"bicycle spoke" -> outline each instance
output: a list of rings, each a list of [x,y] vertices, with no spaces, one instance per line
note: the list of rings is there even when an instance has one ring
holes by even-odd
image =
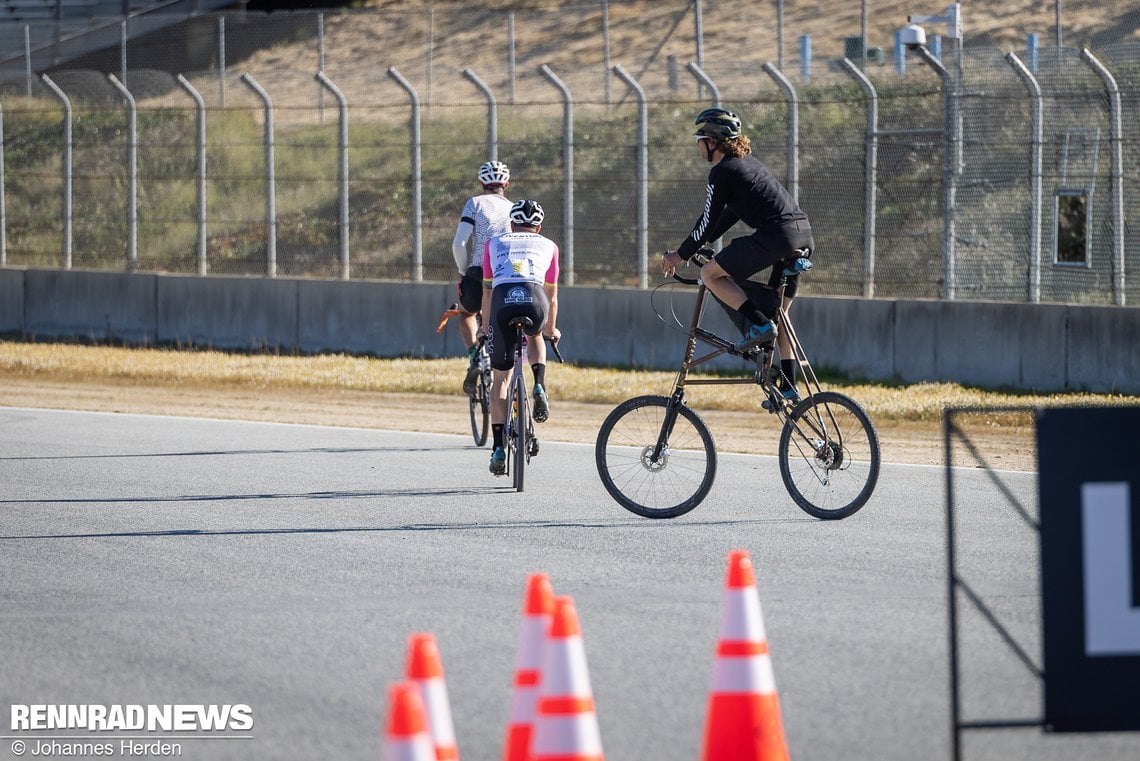
[[[671,401],[663,397],[650,396],[631,400],[616,408],[602,425],[596,448],[596,460],[603,483],[614,498],[627,509],[647,517],[674,517],[689,511],[704,498],[711,486],[716,466],[715,450],[706,427],[696,414],[686,408],[677,411],[671,430],[660,448],[659,441]]]
[[[879,450],[877,436],[867,414],[852,400],[839,394],[824,392],[813,396],[807,403],[793,411],[785,425],[780,442],[780,461],[781,473],[790,494],[800,507],[813,516],[827,519],[844,518],[864,505],[876,485],[879,467]]]

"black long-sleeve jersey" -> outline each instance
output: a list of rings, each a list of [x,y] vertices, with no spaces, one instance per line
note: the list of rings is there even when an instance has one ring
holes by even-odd
[[[681,258],[687,260],[704,244],[720,237],[738,221],[742,221],[759,232],[780,227],[789,222],[807,219],[807,215],[800,209],[791,195],[753,153],[742,157],[726,157],[710,169],[703,213],[689,235],[677,249]]]

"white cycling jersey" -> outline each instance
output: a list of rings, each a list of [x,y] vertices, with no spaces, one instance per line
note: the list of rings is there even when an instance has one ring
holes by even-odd
[[[494,287],[507,283],[529,282],[547,285],[556,285],[558,277],[558,246],[551,240],[537,233],[519,231],[496,236],[487,242],[483,259],[483,281],[485,286]]]
[[[513,202],[499,193],[485,193],[471,198],[465,203],[453,243],[453,255],[460,273],[465,273],[468,268],[481,266],[485,244],[493,237],[511,230],[509,213]],[[470,239],[471,243],[470,251],[467,246]]]

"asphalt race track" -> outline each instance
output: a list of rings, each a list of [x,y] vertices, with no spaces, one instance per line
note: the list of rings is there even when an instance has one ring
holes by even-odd
[[[802,513],[784,492],[774,458],[725,455],[707,502],[680,520],[650,521],[625,512],[605,494],[595,471],[592,446],[545,443],[520,496],[487,472],[488,451],[472,447],[469,437],[178,418],[0,408],[0,700],[4,720],[0,759],[13,758],[14,735],[33,743],[49,733],[12,732],[9,706],[33,704],[247,704],[255,721],[244,740],[179,734],[184,759],[377,759],[387,686],[402,676],[408,634],[430,630],[440,645],[461,757],[470,761],[501,756],[526,575],[541,570],[577,602],[605,751],[611,760],[694,760],[699,757],[728,551],[746,548],[754,561],[791,755],[796,759],[945,760],[950,754],[944,471],[933,467],[885,465],[875,497],[861,512],[842,522],[819,522]],[[962,572],[1040,664],[1039,577],[1035,534],[1010,510],[1000,489],[979,469],[957,471]],[[962,646],[965,718],[980,720],[1040,718],[1041,686],[977,614],[965,610]],[[1049,736],[1034,728],[966,733],[965,760],[1140,759],[1140,735]],[[1000,472],[997,478],[1035,513],[1035,474]]]

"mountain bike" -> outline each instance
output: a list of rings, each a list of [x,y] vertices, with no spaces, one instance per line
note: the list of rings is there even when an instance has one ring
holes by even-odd
[[[762,407],[782,421],[778,450],[779,471],[789,494],[801,509],[819,519],[840,519],[852,515],[868,501],[876,485],[880,466],[879,442],[872,422],[862,406],[846,395],[822,390],[783,303],[788,276],[811,268],[811,260],[801,256],[778,265],[783,273],[776,291],[772,318],[779,332],[787,335],[803,379],[804,394],[785,397],[782,387],[790,384],[774,361],[776,349],[772,344],[738,350],[735,343],[700,326],[708,292],[703,282],[674,274],[673,279],[683,285],[697,285],[695,308],[687,329],[688,342],[670,396],[644,395],[623,402],[608,415],[598,433],[595,450],[596,466],[605,488],[618,503],[635,514],[651,518],[671,518],[685,514],[700,504],[710,491],[717,471],[716,448],[707,425],[686,402],[685,390],[688,385],[721,384],[756,384],[764,396]],[[727,353],[756,364],[752,377],[688,378],[690,370]],[[709,353],[696,357],[698,342],[713,348]],[[693,261],[702,264],[712,252],[704,249]],[[671,311],[673,327],[683,329],[681,321]],[[674,284],[664,283],[655,292]]]
[[[524,489],[526,467],[532,458],[539,453],[540,445],[535,433],[535,424],[531,402],[523,370],[526,364],[526,337],[524,329],[534,325],[529,317],[516,317],[508,322],[516,331],[514,362],[508,382],[508,415],[504,431],[504,446],[507,457],[507,474],[512,476],[512,487],[521,493]],[[564,361],[556,340],[544,337],[549,343],[559,363]]]
[[[485,446],[488,437],[490,416],[491,365],[485,342],[485,337],[479,337],[477,344],[477,349],[472,361],[477,363],[479,369],[474,393],[468,396],[471,431],[476,446]],[[452,303],[443,313],[436,332],[441,333],[450,317],[461,315],[457,303]],[[481,315],[477,314],[476,319],[481,325]]]

